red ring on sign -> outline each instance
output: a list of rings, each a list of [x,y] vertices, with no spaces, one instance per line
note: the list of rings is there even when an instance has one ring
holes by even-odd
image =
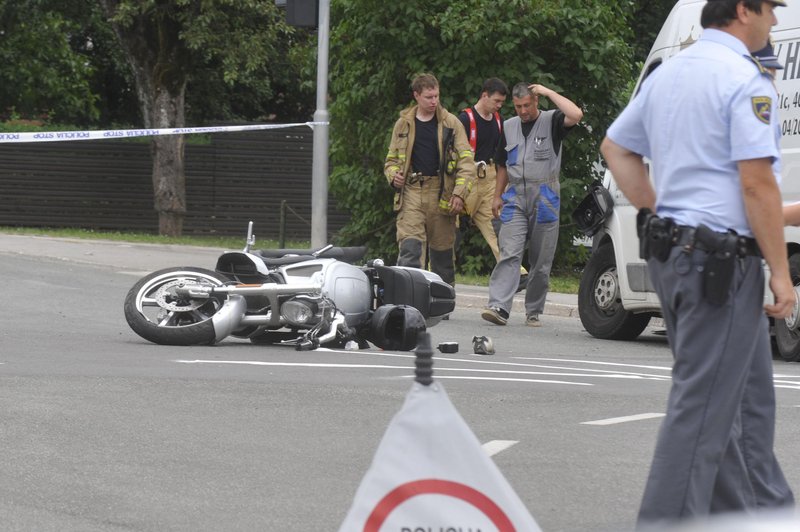
[[[387,494],[376,506],[366,521],[363,532],[378,532],[388,517],[398,506],[414,496],[429,494],[436,494],[454,497],[470,504],[482,512],[497,527],[499,532],[516,532],[515,527],[500,507],[484,494],[466,485],[450,481],[434,479],[424,479],[410,482],[399,486]]]

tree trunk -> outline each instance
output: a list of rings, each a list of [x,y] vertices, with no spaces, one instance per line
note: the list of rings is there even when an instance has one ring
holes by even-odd
[[[166,236],[180,236],[182,233],[184,217],[186,213],[184,159],[184,145],[183,136],[170,136],[168,137],[157,137],[152,140],[151,149],[153,164],[153,173],[154,207],[159,216],[159,234]]]
[[[155,11],[139,14],[123,25],[112,20],[120,4],[120,0],[99,0],[114,28],[133,74],[145,128],[159,129],[184,127],[184,107],[188,68],[190,54],[179,36],[181,29],[179,23],[169,15],[170,2],[158,2]],[[178,236],[182,234],[183,220],[186,213],[184,159],[184,140],[182,135],[169,136],[154,136],[151,142],[151,153],[153,165],[152,177],[154,196],[154,207],[159,217],[159,234],[166,236]]]
[[[151,152],[153,164],[152,178],[154,194],[154,207],[159,217],[159,234],[166,236],[178,236],[182,234],[184,217],[186,213],[184,158],[184,137],[179,135],[153,137],[151,144]],[[183,127],[183,89],[179,95],[172,95],[162,91],[161,96],[156,98],[153,115],[148,121],[152,124],[146,127],[163,128]]]

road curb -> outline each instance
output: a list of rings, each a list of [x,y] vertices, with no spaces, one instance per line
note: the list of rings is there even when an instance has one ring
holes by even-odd
[[[548,299],[545,303],[543,315],[564,317],[578,318],[577,296],[566,294],[548,294]],[[456,307],[463,309],[473,309],[480,310],[486,308],[488,301],[488,289],[477,287],[468,287],[456,286]],[[511,312],[525,314],[524,297],[524,292],[515,296],[513,302]],[[565,301],[574,299],[574,303]],[[559,298],[558,302],[550,299]]]

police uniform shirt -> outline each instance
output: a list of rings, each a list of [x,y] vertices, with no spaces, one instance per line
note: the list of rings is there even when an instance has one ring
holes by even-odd
[[[745,210],[737,161],[771,157],[774,164],[780,159],[779,144],[780,134],[776,110],[777,95],[768,75],[752,60],[744,44],[728,33],[714,29],[705,29],[699,40],[654,71],[644,83],[640,92],[609,128],[607,136],[622,147],[651,159],[659,215],[673,218],[679,224],[693,226],[704,224],[717,231],[732,229],[743,235],[752,236]]]

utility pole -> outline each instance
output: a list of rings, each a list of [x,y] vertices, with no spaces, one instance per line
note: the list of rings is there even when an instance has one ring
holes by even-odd
[[[316,109],[312,119],[316,124],[313,128],[312,191],[311,248],[318,248],[327,245],[328,180],[329,166],[329,114],[327,108],[329,45],[330,0],[275,0],[276,6],[286,8],[287,24],[300,27],[318,27],[317,85],[316,94]]]
[[[329,32],[330,0],[319,0],[318,48],[317,69],[316,109],[314,116],[313,142],[312,183],[312,217],[311,248],[324,247],[327,243],[328,184],[329,162],[329,114],[327,109],[329,45]]]

